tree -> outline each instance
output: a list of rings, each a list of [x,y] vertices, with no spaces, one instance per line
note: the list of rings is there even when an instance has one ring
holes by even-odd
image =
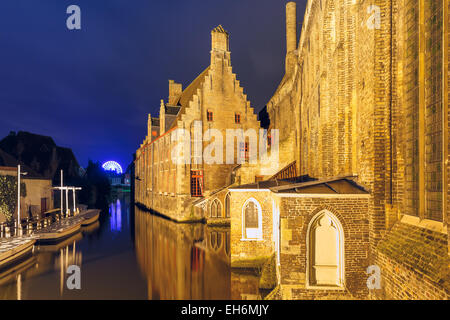
[[[106,173],[101,166],[102,165],[98,162],[89,161],[85,174],[82,180],[79,184],[83,187],[80,193],[80,202],[87,204],[91,208],[96,208],[100,209],[107,208],[111,200],[111,187],[110,182]]]
[[[17,177],[13,176],[6,176],[0,175],[0,214],[3,214],[5,217],[7,222],[13,222],[14,214],[17,209]],[[21,183],[21,197],[26,197],[26,187],[25,183]]]

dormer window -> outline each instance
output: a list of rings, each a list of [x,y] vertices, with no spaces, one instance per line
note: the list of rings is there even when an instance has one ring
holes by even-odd
[[[240,114],[239,113],[235,113],[235,122],[236,124],[240,124]]]
[[[207,121],[212,122],[213,120],[213,112],[210,110],[208,110],[207,113]]]

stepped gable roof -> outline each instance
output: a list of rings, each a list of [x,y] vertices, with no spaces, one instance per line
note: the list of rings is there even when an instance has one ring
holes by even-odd
[[[218,26],[212,30],[212,32],[223,33],[228,35],[228,32],[221,26],[223,25],[220,25]]]
[[[201,86],[202,85],[207,74],[210,69],[209,65],[197,78],[193,80],[189,86],[185,89],[177,99],[174,104],[175,106],[179,106],[181,108],[180,109],[177,115],[177,120],[180,120],[179,119],[184,112],[185,109],[189,106],[189,102],[192,100],[194,95]],[[174,121],[173,126],[176,125],[177,121]]]
[[[315,180],[307,176],[293,178],[295,179],[271,180],[263,181],[231,188],[236,190],[243,189],[260,189],[269,190],[275,193],[311,194],[370,194],[365,188],[354,181],[355,176],[348,176],[336,177],[328,179]]]

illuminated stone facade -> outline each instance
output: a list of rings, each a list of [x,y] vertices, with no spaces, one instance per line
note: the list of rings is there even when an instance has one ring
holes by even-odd
[[[449,215],[448,192],[448,66],[448,0],[414,0],[340,1],[334,0],[309,0],[307,6],[299,43],[295,49],[288,43],[295,32],[289,29],[290,10],[296,10],[293,3],[288,4],[286,75],[267,107],[272,127],[280,129],[280,163],[296,162],[298,172],[318,178],[355,175],[357,182],[365,186],[371,195],[369,203],[370,257],[368,263],[380,265],[383,279],[381,289],[371,291],[371,296],[396,299],[415,298],[429,298],[446,299],[449,293],[448,226]],[[294,154],[282,150],[295,150]]]
[[[268,170],[262,166],[202,166],[205,177],[205,194],[201,200],[193,199],[189,193],[190,172],[196,167],[165,164],[169,138],[163,134],[172,128],[166,123],[173,123],[180,127],[190,128],[192,121],[201,119],[207,124],[207,110],[214,107],[214,115],[224,111],[222,128],[232,125],[229,109],[247,115],[246,128],[255,128],[259,126],[231,70],[228,47],[221,29],[213,32],[212,65],[184,91],[176,83],[170,82],[169,105],[161,104],[160,119],[149,119],[149,136],[138,151],[136,164],[138,201],[158,211],[165,211],[176,218],[189,216],[184,210],[192,210],[192,215],[202,217],[217,197],[224,209],[225,197],[230,193],[231,262],[274,255],[277,262],[278,295],[285,299],[448,299],[450,290],[449,253],[449,177],[448,106],[449,0],[308,0],[299,42],[297,38],[296,4],[291,2],[286,5],[286,72],[279,86],[266,106],[271,129],[279,129],[279,162],[271,162]],[[380,287],[368,288],[368,266],[380,267]],[[172,191],[161,187],[161,175],[165,172],[173,178]],[[171,104],[179,106],[180,111],[169,109]],[[173,119],[164,115],[180,112]],[[323,239],[335,239],[331,246]],[[279,172],[272,176],[260,172]],[[182,102],[185,94],[189,103]]]
[[[226,129],[253,129],[258,131],[260,126],[257,117],[231,67],[231,54],[229,48],[229,34],[219,25],[211,33],[212,40],[211,63],[186,89],[182,90],[182,85],[169,80],[169,97],[168,102],[161,101],[159,118],[153,118],[149,115],[147,136],[136,154],[136,201],[157,212],[178,221],[202,219],[208,215],[208,210],[196,210],[193,204],[200,199],[219,189],[231,184],[233,170],[236,166],[236,161],[232,164],[207,164],[202,158],[202,154],[197,152],[195,142],[191,143],[191,164],[178,164],[170,159],[177,140],[173,135],[180,129],[186,129],[194,142],[196,123],[200,123],[200,130],[203,134],[209,129],[218,129],[225,141]],[[201,144],[204,150],[213,140],[204,134]],[[223,154],[225,159],[226,144],[223,140]],[[237,147],[233,156],[237,157]]]

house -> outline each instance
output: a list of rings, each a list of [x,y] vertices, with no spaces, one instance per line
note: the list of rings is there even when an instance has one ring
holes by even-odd
[[[206,68],[183,90],[182,84],[169,80],[169,96],[167,101],[161,100],[158,119],[148,115],[148,134],[137,151],[135,164],[136,176],[135,185],[137,202],[156,212],[178,221],[195,220],[226,217],[225,198],[221,195],[208,208],[200,209],[194,205],[212,193],[231,184],[239,153],[248,159],[249,146],[245,137],[238,143],[239,137],[233,137],[237,142],[231,140],[234,152],[231,163],[225,161],[228,141],[211,151],[208,146],[219,141],[219,137],[226,137],[227,129],[247,131],[252,128],[257,134],[260,127],[257,117],[232,69],[229,42],[229,35],[220,25],[211,31],[211,54],[210,65]],[[182,154],[177,156],[172,153],[181,144]],[[210,161],[206,159],[208,151]]]

